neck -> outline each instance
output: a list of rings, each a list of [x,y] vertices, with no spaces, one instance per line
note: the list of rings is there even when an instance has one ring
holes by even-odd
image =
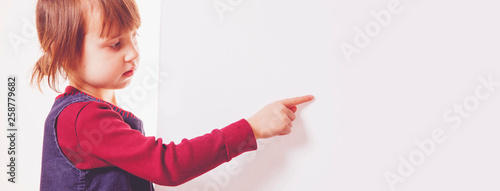
[[[69,85],[85,93],[93,96],[100,99],[111,103],[115,105],[117,105],[116,100],[115,93],[114,89],[110,89],[98,88],[88,85],[82,84],[77,84],[71,81],[70,81]]]

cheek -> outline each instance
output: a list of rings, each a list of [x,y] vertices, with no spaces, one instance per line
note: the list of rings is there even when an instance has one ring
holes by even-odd
[[[93,55],[89,54],[83,60],[82,66],[83,66],[82,70],[84,78],[88,81],[97,82],[102,82],[109,81],[109,79],[116,78],[117,75],[121,75],[119,68],[116,67],[118,62],[112,58],[105,54],[101,52],[96,52]]]
[[[86,66],[86,70],[89,72],[96,74],[108,74],[108,75],[113,73],[113,72],[109,70],[113,70],[113,65],[116,61],[116,57],[113,57],[117,54],[113,54],[109,51],[104,49],[89,49],[84,56],[84,57],[83,61]]]

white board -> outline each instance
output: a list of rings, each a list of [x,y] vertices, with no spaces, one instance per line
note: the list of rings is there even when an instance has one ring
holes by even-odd
[[[225,126],[242,118],[248,118],[267,104],[281,99],[310,94],[316,97],[315,101],[299,106],[291,135],[259,141],[259,150],[242,155],[204,175],[178,187],[166,187],[156,186],[158,190],[195,190],[254,191],[283,190],[291,191],[318,190],[474,190],[482,189],[497,190],[500,169],[498,149],[499,139],[500,86],[486,87],[484,80],[500,81],[500,46],[499,3],[490,1],[461,2],[451,1],[376,1],[360,0],[354,1],[217,0],[213,1],[162,1],[162,37],[159,94],[158,137],[179,143],[182,138],[193,138]],[[350,55],[342,49],[357,52]]]

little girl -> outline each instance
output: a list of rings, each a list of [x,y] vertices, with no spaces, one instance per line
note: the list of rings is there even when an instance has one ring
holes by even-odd
[[[36,9],[37,31],[43,54],[33,69],[32,82],[39,86],[46,77],[49,87],[58,92],[58,76],[70,81],[63,94],[57,96],[45,122],[43,145],[40,190],[116,190],[154,190],[152,183],[163,185],[178,185],[190,180],[245,152],[257,149],[256,139],[290,134],[296,110],[296,105],[313,100],[313,95],[280,100],[267,105],[248,119],[241,119],[225,127],[190,140],[184,139],[178,144],[164,144],[161,138],[149,137],[144,136],[142,121],[133,114],[117,106],[114,90],[125,88],[130,82],[138,66],[139,54],[137,47],[136,32],[141,23],[135,0],[39,0]]]

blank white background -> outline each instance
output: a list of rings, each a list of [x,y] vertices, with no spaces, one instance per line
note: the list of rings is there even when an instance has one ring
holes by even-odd
[[[375,20],[369,12],[387,9],[388,0],[323,1],[247,0],[236,1],[218,0],[231,8],[221,18],[214,7],[216,1],[162,1],[162,40],[160,72],[168,73],[168,79],[159,86],[159,136],[178,143],[183,138],[192,138],[225,126],[242,118],[248,118],[267,104],[281,99],[309,94],[317,96],[313,102],[300,106],[291,135],[260,142],[258,151],[244,154],[206,174],[178,187],[156,187],[160,190],[232,190],[249,191],[285,190],[391,190],[383,174],[389,172],[398,173],[399,157],[408,158],[413,152],[420,152],[414,141],[429,139],[433,130],[442,129],[446,138],[411,174],[395,185],[395,190],[498,190],[499,169],[498,138],[500,95],[500,86],[487,99],[479,101],[477,107],[457,130],[450,129],[456,122],[444,121],[443,114],[474,95],[476,87],[481,86],[479,78],[491,75],[494,81],[500,81],[499,52],[500,35],[498,3],[490,1],[400,1],[401,13],[392,16],[391,22],[372,38],[370,44],[352,57],[352,62],[347,62],[340,48],[342,42],[353,44],[356,26],[362,29],[369,23]]]

